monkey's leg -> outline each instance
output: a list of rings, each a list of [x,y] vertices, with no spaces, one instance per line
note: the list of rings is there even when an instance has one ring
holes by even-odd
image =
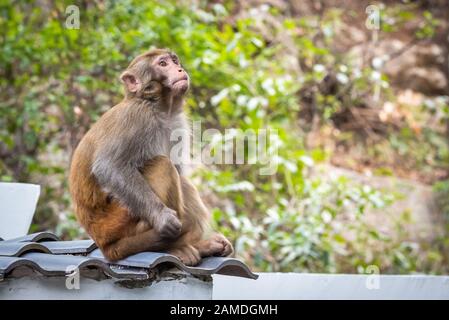
[[[167,251],[181,259],[186,265],[194,265],[198,263],[201,257],[205,257],[214,255],[219,256],[226,256],[232,253],[232,246],[228,240],[223,236],[212,231],[208,222],[209,218],[209,214],[196,189],[185,177],[180,176],[174,165],[169,158],[162,156],[157,156],[147,163],[144,169],[144,174],[152,189],[166,206],[176,211],[182,224],[181,235],[177,240],[169,243]]]
[[[164,251],[167,247],[167,243],[161,238],[157,232],[152,229],[148,229],[140,233],[136,233],[135,235],[122,238],[119,240],[107,246],[102,250],[104,255],[110,260],[119,260],[129,256],[140,252],[149,251]]]
[[[201,254],[195,246],[203,237],[205,231],[208,227],[208,213],[206,208],[202,202],[197,191],[184,177],[180,176],[174,165],[168,157],[158,156],[149,161],[144,168],[144,175],[153,190],[166,206],[176,211],[182,224],[180,237],[176,240],[170,243],[166,251],[178,257],[181,261],[187,265],[196,265],[201,259]]]
[[[182,221],[184,214],[184,206],[181,187],[180,177],[175,167],[169,158],[165,156],[156,156],[147,162],[143,171],[144,176],[150,185],[153,191],[164,204],[171,209],[176,211],[180,220]]]
[[[181,261],[187,265],[195,265],[200,261],[201,257],[197,249],[191,244],[201,237],[201,229],[199,224],[203,219],[192,219],[190,215],[186,215],[185,209],[191,207],[184,202],[184,196],[182,188],[182,179],[175,167],[168,157],[162,156],[158,156],[148,161],[144,169],[144,175],[153,190],[166,206],[176,211],[182,224],[180,237],[174,241],[170,242],[167,246],[166,251],[178,257]]]
[[[96,214],[97,218],[91,221],[87,226],[87,230],[103,253],[105,257],[112,261],[122,259],[133,254],[145,251],[162,251],[167,249],[169,243],[164,239],[160,237],[159,233],[152,229],[146,221],[133,219],[130,215],[127,208],[122,207],[119,203],[113,203],[105,212]]]
[[[201,257],[216,256],[230,256],[233,252],[233,248],[230,242],[222,235],[213,231],[209,223],[210,215],[197,190],[186,178],[181,176],[181,187],[183,196],[185,217],[183,223],[188,220],[190,233],[187,238],[190,244],[192,244],[198,251]]]
[[[136,253],[146,251],[165,251],[171,249],[177,241],[164,238],[144,220],[134,220],[129,214],[128,210],[115,201],[106,209],[107,215],[101,214],[96,215],[96,219],[89,225],[90,233],[106,257],[111,260],[117,260]],[[144,167],[143,174],[155,193],[166,206],[176,211],[181,222],[184,213],[181,190],[179,175],[171,162],[167,157],[157,156],[149,161]],[[182,250],[185,259],[189,264],[194,264],[198,255],[187,247]],[[187,233],[185,229],[183,232]]]

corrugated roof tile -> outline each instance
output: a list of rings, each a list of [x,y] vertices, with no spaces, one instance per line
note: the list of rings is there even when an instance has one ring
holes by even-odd
[[[4,241],[0,243],[0,256],[20,256],[27,252],[36,251],[46,253],[52,253],[49,249],[41,244],[36,242],[12,242]]]
[[[40,244],[46,247],[54,254],[87,254],[98,248],[93,240],[75,240],[73,241],[48,241],[40,242]]]
[[[54,234],[50,232],[44,231],[45,232],[40,232],[31,234],[16,238],[5,240],[5,242],[31,242],[52,241],[57,241],[61,240]]]
[[[41,271],[39,265],[34,262],[33,261],[18,257],[6,256],[0,256],[0,282],[5,276],[5,275],[13,271],[15,268],[25,266],[37,271]]]
[[[91,257],[97,258],[109,263],[123,266],[127,266],[144,268],[148,268],[150,269],[155,267],[159,264],[169,262],[178,265],[182,263],[178,258],[172,255],[164,253],[156,252],[141,252],[130,256],[122,260],[114,261],[112,262],[107,260],[103,255],[99,248],[88,255]]]
[[[0,281],[17,267],[26,266],[46,276],[62,276],[70,273],[70,268],[94,268],[99,270],[111,277],[118,278],[147,279],[150,270],[162,264],[168,264],[195,276],[203,276],[215,274],[220,274],[257,279],[258,276],[251,272],[249,268],[241,261],[233,258],[211,257],[203,259],[198,266],[192,267],[186,266],[176,257],[167,253],[155,252],[142,252],[118,261],[108,261],[92,240],[59,241],[57,236],[49,232],[42,232],[0,242]]]
[[[101,260],[84,256],[66,255],[58,255],[38,253],[27,253],[21,257],[34,262],[43,270],[45,275],[49,275],[53,276],[70,274],[75,268],[81,269],[86,268],[96,268],[103,271],[106,274],[112,277],[117,278],[129,277],[143,279],[148,278],[143,276],[143,273],[137,272],[135,268],[130,268],[124,269],[119,273],[112,269],[108,264]]]

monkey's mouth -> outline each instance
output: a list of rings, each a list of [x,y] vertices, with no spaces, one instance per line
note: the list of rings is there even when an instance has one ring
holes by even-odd
[[[180,78],[173,82],[173,85],[181,81],[186,81],[189,79],[187,78],[189,77],[185,76],[181,78]]]

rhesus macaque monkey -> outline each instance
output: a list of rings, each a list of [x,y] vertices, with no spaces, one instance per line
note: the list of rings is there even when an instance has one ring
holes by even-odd
[[[165,49],[154,49],[135,58],[121,76],[126,92],[124,100],[105,113],[84,136],[73,154],[70,173],[70,190],[77,218],[108,259],[114,261],[142,251],[164,251],[175,255],[188,265],[195,265],[205,256],[228,256],[233,252],[232,245],[224,236],[211,230],[208,222],[209,214],[196,189],[184,176],[182,163],[174,163],[170,157],[170,150],[174,143],[169,137],[173,130],[182,129],[188,139],[189,129],[183,109],[183,98],[189,87],[189,78],[175,54]]]

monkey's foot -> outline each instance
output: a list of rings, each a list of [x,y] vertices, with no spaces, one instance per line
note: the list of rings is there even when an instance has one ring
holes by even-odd
[[[215,233],[208,239],[199,241],[195,246],[199,251],[202,257],[215,256],[223,256],[223,257],[231,255],[233,252],[233,248],[231,243],[221,234]]]
[[[201,258],[199,251],[191,245],[187,245],[180,248],[170,250],[168,253],[174,255],[180,259],[182,263],[183,263],[188,266],[194,266],[198,264],[200,262]]]

